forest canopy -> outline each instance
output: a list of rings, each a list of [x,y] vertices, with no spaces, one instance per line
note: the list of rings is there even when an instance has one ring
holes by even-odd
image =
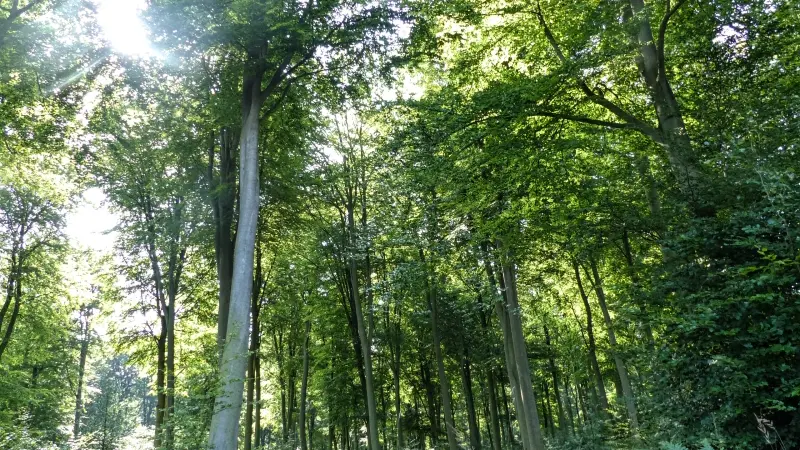
[[[791,0],[0,0],[0,449],[306,450],[800,449],[800,2]]]

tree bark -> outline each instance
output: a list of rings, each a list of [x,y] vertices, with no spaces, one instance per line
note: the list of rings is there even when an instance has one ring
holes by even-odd
[[[437,286],[435,280],[431,282],[431,278],[435,278],[435,274],[431,274],[424,257],[424,251],[420,248],[419,253],[422,264],[426,266],[425,273],[425,283],[427,294],[427,301],[429,310],[431,331],[432,335],[434,355],[436,362],[439,381],[440,393],[444,415],[446,434],[450,450],[458,450],[459,448],[455,432],[456,432],[452,414],[450,384],[444,365],[441,343],[438,327],[438,299]]]
[[[488,248],[484,246],[484,265],[493,295],[495,297],[494,308],[502,331],[505,366],[511,391],[511,395],[520,429],[520,433],[525,450],[529,450],[531,446],[527,427],[528,423],[524,418],[524,411],[520,394],[517,368],[517,362],[515,358],[514,345],[511,335],[507,306],[508,302],[508,293],[502,273],[499,279],[500,296],[497,295],[498,282],[489,259]],[[512,443],[514,439],[510,421],[510,415],[507,414],[508,441]],[[506,400],[505,405],[507,411],[508,407]]]
[[[599,396],[600,407],[604,414],[608,411],[608,399],[596,355],[596,345],[593,328],[592,312],[588,297],[583,286],[577,261],[573,261],[573,267],[580,295],[584,305],[587,319],[588,351],[589,362],[594,376],[596,389]]]
[[[22,296],[20,274],[18,269],[13,288],[14,292],[13,297],[13,306],[9,320],[4,334],[3,335],[2,341],[0,341],[0,359],[1,359],[10,342],[20,310],[21,298]],[[0,325],[2,325],[1,321]]]
[[[487,370],[487,375],[489,411],[492,440],[492,450],[501,450],[501,433],[500,429],[499,408],[496,392],[496,383],[493,371],[493,369]]]
[[[462,381],[465,401],[467,409],[470,440],[470,445],[473,450],[480,450],[481,446],[480,432],[478,424],[472,384],[471,363],[468,355],[466,353],[462,358],[461,369]]]
[[[562,401],[560,395],[559,380],[554,357],[554,351],[552,346],[548,327],[545,324],[544,329],[546,344],[548,347],[548,363],[553,382],[553,388],[556,401],[558,420],[558,427],[559,431],[565,431],[569,433],[569,429],[566,425],[566,423]]]
[[[371,342],[368,335],[361,302],[359,288],[357,266],[355,256],[357,249],[357,242],[354,213],[355,205],[355,196],[352,175],[352,165],[348,165],[348,161],[345,157],[344,164],[348,173],[346,191],[347,189],[347,224],[351,254],[349,258],[349,281],[353,306],[364,369],[365,402],[367,409],[367,424],[368,438],[370,450],[380,450],[377,420],[377,412],[373,380],[371,349]]]
[[[236,162],[233,155],[236,145],[236,139],[233,132],[227,128],[222,128],[219,136],[220,146],[219,159],[220,163],[218,181],[214,175],[215,148],[213,141],[209,151],[209,169],[208,176],[211,189],[210,195],[212,206],[215,234],[215,255],[219,287],[217,342],[221,359],[225,338],[227,330],[233,268],[234,243],[233,228],[236,182],[235,172]]]
[[[532,378],[528,361],[526,345],[521,320],[521,310],[518,300],[516,284],[516,276],[514,263],[507,257],[502,265],[507,294],[509,326],[514,347],[514,353],[519,381],[520,395],[524,412],[524,419],[527,423],[527,430],[530,435],[529,442],[532,450],[541,450],[545,449],[541,431],[536,404],[536,397],[533,389]]]
[[[437,447],[439,430],[438,415],[436,409],[434,393],[435,389],[432,384],[430,365],[427,356],[420,365],[420,377],[425,388],[426,400],[428,410],[428,414],[430,426],[430,433],[431,447]]]
[[[169,295],[169,303],[167,307],[166,360],[166,412],[164,416],[165,422],[165,449],[170,450],[173,448],[174,440],[174,422],[173,418],[174,414],[175,392],[175,297],[176,291]]]
[[[610,346],[618,373],[631,428],[634,434],[638,433],[639,424],[638,419],[638,414],[626,364],[619,352],[614,329],[607,305],[604,291],[596,262],[593,258],[590,258],[590,265],[594,282],[594,287],[604,318],[607,330]]]
[[[255,443],[256,447],[263,445],[261,422],[261,374],[260,355],[255,360],[255,386],[254,423]],[[258,346],[260,348],[260,342]]]
[[[639,326],[646,339],[648,351],[653,356],[655,352],[655,345],[653,333],[645,303],[637,298],[641,292],[640,287],[640,280],[634,262],[633,255],[627,229],[623,229],[623,249],[632,286],[632,293],[634,298],[639,300],[635,302],[638,306],[640,311],[641,317],[639,321]]]
[[[156,388],[157,398],[155,426],[154,449],[161,449],[164,436],[164,428],[167,408],[166,391],[166,326],[162,318],[162,330],[157,340],[157,365]]]
[[[254,422],[253,418],[254,408],[257,414],[259,409],[254,401],[257,379],[257,367],[259,358],[260,336],[259,324],[260,304],[260,289],[262,281],[261,260],[261,256],[260,245],[256,249],[256,254],[254,284],[253,292],[251,296],[252,331],[250,338],[250,348],[248,366],[247,391],[245,421],[244,450],[251,450],[253,446],[253,434]],[[258,427],[259,421],[256,421],[256,445],[258,445]]]
[[[663,143],[674,175],[683,194],[692,202],[697,202],[698,197],[704,197],[706,193],[702,191],[702,175],[697,157],[693,151],[681,110],[667,76],[663,46],[663,34],[656,40],[653,34],[647,9],[644,0],[630,0],[630,6],[638,25],[637,37],[640,48],[636,63],[649,90],[658,121],[660,132],[663,136]],[[662,26],[666,28],[667,15]],[[674,10],[666,13],[673,14]]]
[[[80,435],[80,427],[83,411],[83,387],[86,361],[87,359],[91,335],[90,321],[91,311],[90,307],[83,305],[80,310],[80,314],[79,318],[81,330],[80,329],[81,343],[78,370],[78,374],[76,392],[76,399],[75,414],[73,432],[73,438],[76,442]]]
[[[308,450],[306,434],[306,414],[307,392],[309,369],[309,353],[308,349],[310,336],[311,322],[306,319],[305,326],[305,335],[303,351],[303,372],[301,385],[300,398],[299,423],[300,428],[299,432],[300,438],[300,446],[301,450]]]
[[[260,88],[264,72],[257,72],[244,78],[243,115],[240,148],[240,175],[239,206],[240,212],[237,228],[228,323],[220,373],[220,389],[216,399],[209,440],[209,448],[216,450],[230,450],[238,447],[239,420],[241,413],[245,373],[248,359],[247,355],[253,268],[256,233],[259,211],[259,156],[258,151],[260,112],[263,101],[263,95]]]
[[[396,342],[396,348],[394,349],[392,370],[393,375],[394,398],[396,429],[396,450],[402,449],[403,439],[402,416],[400,392],[401,360],[401,349],[398,335],[394,336]],[[395,330],[399,332],[399,325]]]

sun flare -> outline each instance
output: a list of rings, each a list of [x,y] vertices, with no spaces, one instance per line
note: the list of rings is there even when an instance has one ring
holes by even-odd
[[[147,6],[143,0],[97,0],[97,19],[102,29],[105,38],[114,50],[122,54],[133,56],[145,56],[152,55],[153,51],[148,34],[147,28],[141,19],[141,12]]]

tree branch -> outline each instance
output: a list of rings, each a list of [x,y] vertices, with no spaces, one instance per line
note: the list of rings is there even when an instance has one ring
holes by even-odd
[[[657,41],[657,55],[662,78],[665,74],[665,64],[664,47],[665,35],[669,20],[686,1],[687,0],[678,0],[674,7],[670,8],[670,2],[667,0],[666,7],[666,11],[664,17],[663,17],[659,27]]]
[[[578,86],[590,101],[604,108],[625,122],[627,126],[617,127],[618,128],[629,128],[637,130],[658,142],[662,141],[660,134],[655,128],[637,118],[613,102],[594,92],[581,77],[577,77]],[[537,17],[540,24],[543,28],[547,39],[562,64],[566,64],[567,61],[562,50],[545,19],[541,9],[541,6],[537,4],[537,9],[534,13]],[[591,123],[584,120],[581,122]]]

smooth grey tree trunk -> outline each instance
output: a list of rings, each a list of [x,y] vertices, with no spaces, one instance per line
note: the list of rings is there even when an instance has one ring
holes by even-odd
[[[663,36],[654,37],[649,18],[649,12],[643,0],[630,0],[630,6],[638,25],[637,37],[640,48],[636,63],[648,89],[654,106],[667,156],[682,193],[690,200],[695,200],[697,196],[704,196],[701,186],[702,176],[697,157],[694,153],[680,108],[666,73]]]
[[[260,111],[263,101],[260,88],[263,72],[244,77],[243,117],[240,147],[240,163],[239,216],[234,254],[233,272],[228,323],[220,371],[220,385],[213,412],[208,448],[216,450],[235,450],[238,446],[239,423],[243,399],[244,380],[248,359],[248,345],[250,313],[250,300],[252,292],[255,243],[259,210],[259,154],[258,150]]]
[[[604,414],[608,411],[608,400],[602,376],[597,359],[596,352],[596,345],[593,328],[593,321],[591,307],[588,297],[583,286],[577,261],[573,261],[573,267],[580,295],[584,305],[587,319],[588,351],[589,360],[599,398],[600,407]]]
[[[596,261],[591,257],[590,265],[594,282],[595,291],[604,317],[611,350],[615,363],[619,377],[622,392],[631,427],[634,434],[638,434],[639,425],[638,418],[638,413],[626,363],[620,355],[612,322],[606,301],[605,293],[603,288]]]
[[[536,398],[532,383],[532,377],[528,361],[527,351],[521,319],[521,310],[518,299],[515,268],[513,262],[507,259],[503,264],[503,273],[507,291],[509,326],[513,343],[520,391],[520,396],[525,413],[524,417],[527,422],[527,429],[530,434],[529,438],[532,450],[544,450],[544,443],[541,431],[536,403]]]
[[[508,377],[511,391],[512,402],[516,411],[519,425],[521,438],[523,442],[523,448],[527,450],[531,448],[530,435],[527,428],[528,422],[524,418],[525,413],[520,394],[513,340],[511,336],[507,306],[508,302],[507,297],[508,293],[503,276],[500,274],[499,281],[500,295],[497,296],[498,282],[489,259],[488,247],[484,246],[484,266],[493,296],[495,298],[494,307],[503,336],[503,346],[506,372]],[[510,417],[507,417],[507,439],[510,444],[514,439],[510,423]],[[506,401],[506,409],[509,407]]]
[[[459,450],[452,411],[451,400],[450,383],[445,369],[441,345],[441,340],[438,329],[438,297],[435,283],[431,283],[428,287],[428,306],[430,311],[431,329],[433,340],[433,348],[436,361],[442,405],[443,409],[447,440],[450,450]],[[424,255],[420,250],[420,256]],[[426,284],[430,283],[426,280]]]
[[[300,395],[299,420],[299,426],[300,446],[301,450],[308,450],[306,431],[306,413],[307,393],[309,369],[309,344],[311,324],[310,320],[306,320],[305,325],[305,335],[303,351],[303,370]]]
[[[368,437],[370,450],[380,450],[380,445],[378,437],[377,418],[377,413],[373,381],[371,350],[371,343],[368,339],[363,314],[361,307],[360,294],[358,290],[357,270],[354,257],[350,256],[350,280],[354,302],[354,306],[359,338],[364,365],[367,410],[368,414]]]

